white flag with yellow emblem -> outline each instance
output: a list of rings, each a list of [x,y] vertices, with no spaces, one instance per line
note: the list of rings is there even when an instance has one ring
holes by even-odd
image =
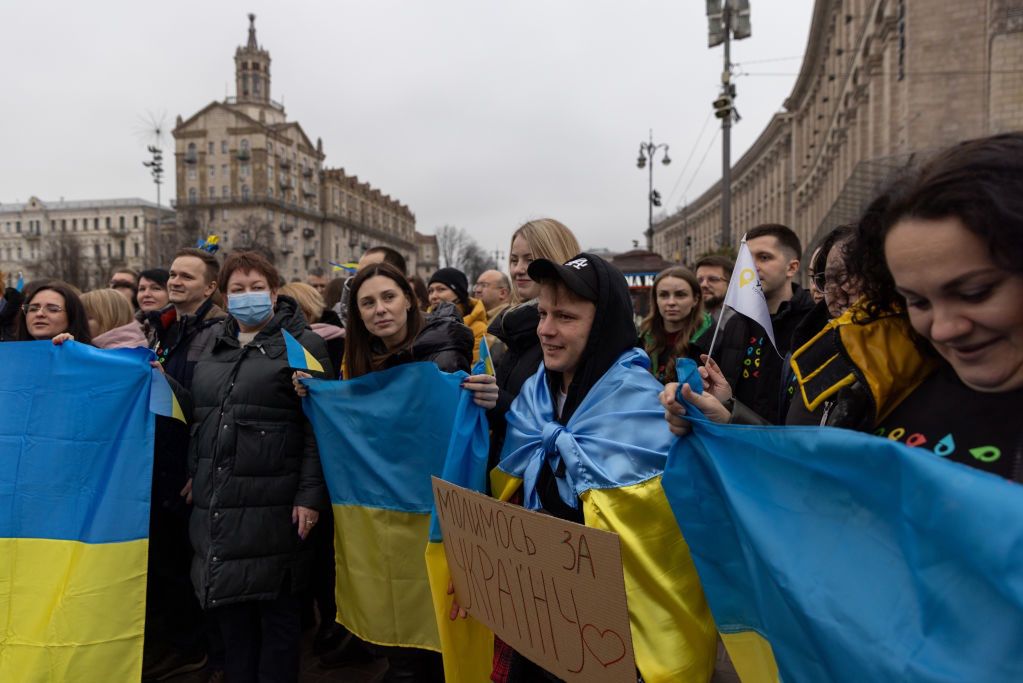
[[[764,292],[758,277],[753,258],[744,237],[739,247],[736,261],[723,304],[758,323],[765,331],[772,344],[777,350],[770,313]]]

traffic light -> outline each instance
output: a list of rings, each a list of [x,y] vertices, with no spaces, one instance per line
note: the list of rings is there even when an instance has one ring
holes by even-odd
[[[658,207],[662,205],[660,193],[656,189],[651,191],[650,196],[650,201],[653,206]]]
[[[713,102],[716,118],[720,119],[724,119],[730,116],[733,108],[733,102],[731,96],[726,94],[723,94]]]

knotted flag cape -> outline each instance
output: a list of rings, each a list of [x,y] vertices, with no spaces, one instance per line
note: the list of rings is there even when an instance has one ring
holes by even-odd
[[[830,427],[764,427],[713,424],[688,405],[693,433],[674,442],[664,476],[665,491],[689,545],[715,620],[743,683],[786,681],[906,681],[1023,681],[1023,486],[881,437]],[[680,360],[677,375],[699,385]]]
[[[525,383],[507,416],[507,435],[500,464],[492,474],[494,495],[506,500],[521,486],[526,508],[541,508],[536,484],[541,468],[549,463],[556,472],[563,466],[564,478],[558,478],[559,495],[568,505],[581,505],[586,525],[619,534],[632,633],[638,668],[648,683],[708,680],[713,669],[716,643],[715,629],[687,545],[673,519],[660,479],[672,441],[658,398],[661,386],[648,371],[649,359],[639,348],[624,352],[587,394],[565,426],[554,420],[554,408],[544,367]]]
[[[71,341],[57,347],[49,341],[0,343],[0,630],[0,681],[127,681],[140,679],[145,609],[149,513],[154,441],[154,418],[149,405],[158,395],[166,399],[165,380],[148,365],[154,354],[146,349],[101,350]]]

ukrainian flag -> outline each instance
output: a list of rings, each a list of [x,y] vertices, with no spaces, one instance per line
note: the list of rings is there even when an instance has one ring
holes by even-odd
[[[149,409],[152,353],[145,349],[100,350],[71,341],[59,346],[43,341],[0,344],[0,627],[0,681],[138,681],[141,675],[154,421]]]
[[[636,664],[646,683],[673,683],[679,681],[709,681],[713,670],[716,646],[715,628],[688,547],[673,518],[660,479],[673,440],[657,397],[661,387],[649,372],[649,360],[642,350],[632,349],[623,353],[607,373],[593,386],[565,426],[557,422],[544,368],[526,382],[507,416],[507,434],[501,461],[491,475],[493,494],[505,501],[522,487],[525,508],[541,508],[536,486],[541,468],[549,465],[566,476],[557,479],[560,496],[568,504],[581,504],[585,525],[619,534]]]
[[[322,364],[292,335],[286,330],[282,329],[282,333],[285,343],[289,367],[302,370],[311,370],[323,373],[324,371]]]
[[[445,474],[467,484],[482,488],[482,468],[473,462],[481,458],[485,464],[488,444],[485,415],[460,385],[466,373],[443,373],[432,363],[412,363],[345,381],[305,380],[310,392],[303,405],[314,427],[333,508],[335,529],[337,620],[362,639],[382,645],[415,647],[440,652],[441,642],[425,559],[433,504],[431,477]],[[448,450],[460,454],[447,463]]]
[[[1023,681],[1023,486],[884,438],[829,427],[762,427],[711,424],[688,405],[694,432],[673,445],[663,480],[666,493],[690,548],[719,630],[743,683],[786,681],[903,681],[943,683],[954,681]]]

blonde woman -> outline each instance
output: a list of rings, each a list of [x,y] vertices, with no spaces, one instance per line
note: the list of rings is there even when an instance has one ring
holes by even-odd
[[[100,349],[145,347],[148,345],[142,326],[135,318],[131,305],[126,298],[114,289],[99,289],[82,294],[81,301],[86,313],[92,338],[92,344]]]
[[[512,305],[501,313],[489,326],[488,333],[502,341],[508,347],[496,364],[496,371],[499,394],[497,406],[487,412],[492,432],[490,455],[492,466],[496,464],[503,442],[505,430],[504,415],[519,392],[523,383],[537,371],[543,356],[537,333],[539,318],[536,300],[539,294],[539,285],[528,277],[528,265],[537,259],[545,259],[561,264],[581,252],[577,239],[565,225],[555,219],[544,218],[526,222],[512,234],[509,252],[509,274],[512,281]]]
[[[313,332],[322,338],[326,344],[328,356],[334,368],[340,368],[344,352],[345,338],[345,330],[337,313],[326,306],[323,296],[313,287],[305,283],[296,282],[283,285],[280,290],[280,294],[290,297],[296,301]]]

